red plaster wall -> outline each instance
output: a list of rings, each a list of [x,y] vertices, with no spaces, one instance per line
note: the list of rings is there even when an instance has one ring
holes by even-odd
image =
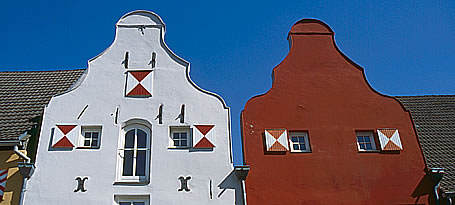
[[[245,163],[252,167],[246,181],[247,205],[278,204],[401,204],[428,204],[428,196],[423,196],[418,199],[411,196],[425,175],[425,165],[423,157],[410,116],[397,100],[380,94],[374,91],[365,80],[363,69],[356,65],[341,53],[335,45],[332,30],[325,24],[319,21],[306,19],[298,22],[291,29],[290,36],[292,44],[290,52],[283,62],[274,69],[274,82],[271,90],[265,94],[254,97],[248,101],[242,114],[242,132]],[[275,154],[265,152],[264,143],[264,129],[285,128],[290,131],[307,130],[309,135],[312,153],[292,153],[288,152]],[[363,153],[358,151],[355,130],[374,130],[378,128],[398,128],[403,146],[403,151],[396,153]]]

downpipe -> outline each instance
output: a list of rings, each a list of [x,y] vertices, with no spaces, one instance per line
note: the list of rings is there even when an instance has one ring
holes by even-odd
[[[19,198],[19,205],[23,205],[26,191],[28,181],[32,174],[33,174],[34,170],[35,167],[33,163],[31,163],[31,159],[23,153],[24,152],[19,151],[18,145],[15,145],[13,149],[14,153],[15,153],[21,158],[25,160],[25,162],[19,162],[18,165],[19,171],[23,178],[23,182]]]

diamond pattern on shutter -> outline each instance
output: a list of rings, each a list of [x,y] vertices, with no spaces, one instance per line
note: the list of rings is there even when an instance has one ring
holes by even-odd
[[[287,151],[289,150],[288,141],[287,131],[284,129],[266,129],[265,131],[265,135],[266,145],[267,151]]]
[[[70,139],[75,140],[77,130],[76,132],[75,129],[76,125],[56,125],[57,129],[54,130],[53,142],[56,142],[51,146],[54,148],[73,148],[74,146]]]
[[[194,144],[194,148],[213,148],[215,147],[211,140],[213,141],[214,137],[214,132],[215,130],[213,129],[215,125],[194,125],[195,129],[193,129],[193,132],[194,142],[196,142],[195,146]]]
[[[386,150],[384,151],[391,150],[401,150],[403,149],[400,138],[399,134],[398,129],[390,128],[382,128],[377,130],[378,135],[381,147],[381,150]]]
[[[148,97],[152,96],[152,77],[153,79],[151,71],[128,71],[127,74],[126,90],[125,92],[127,97]]]

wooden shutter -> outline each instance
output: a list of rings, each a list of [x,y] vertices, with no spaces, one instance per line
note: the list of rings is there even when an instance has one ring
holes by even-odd
[[[197,148],[213,148],[216,146],[212,143],[214,140],[215,135],[214,137],[215,128],[214,130],[215,125],[194,125],[193,134],[193,142],[196,144],[192,147]]]
[[[289,150],[288,141],[287,131],[284,129],[266,129],[265,131],[265,135],[266,145],[267,151],[287,151]]]
[[[390,150],[401,150],[403,149],[400,138],[399,134],[398,129],[392,128],[382,128],[377,130],[378,135],[381,148],[381,150],[387,151]]]
[[[75,130],[76,125],[56,125],[53,132],[53,137],[52,141],[53,143],[52,147],[55,148],[73,148],[74,146],[73,141],[76,140],[77,134],[76,128]]]
[[[125,95],[129,97],[148,97],[152,96],[152,71],[129,71],[127,73],[126,88]]]

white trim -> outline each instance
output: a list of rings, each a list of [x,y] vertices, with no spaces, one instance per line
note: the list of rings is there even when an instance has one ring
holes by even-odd
[[[191,145],[192,139],[192,134],[190,126],[169,126],[169,144],[168,148],[171,149],[188,149],[192,147],[192,143]],[[174,143],[173,135],[175,132],[182,133],[184,132],[187,133],[187,146],[175,146]]]
[[[356,131],[355,134],[356,132],[355,138],[357,146],[359,152],[376,152],[378,151],[375,143],[374,131]],[[368,136],[370,139],[371,144],[372,148],[371,150],[363,149],[361,149],[358,140],[357,136]]]
[[[145,183],[149,182],[150,175],[151,155],[151,128],[148,127],[142,124],[130,124],[121,130],[119,138],[119,142],[117,152],[117,166],[116,177],[115,182],[122,183],[126,182],[127,183]],[[124,176],[122,175],[123,171],[123,156],[124,152],[125,134],[129,131],[134,129],[138,129],[144,131],[147,135],[146,146],[145,150],[146,150],[145,176]],[[135,174],[136,161],[134,159],[133,164],[133,175]],[[137,150],[137,139],[134,142],[134,150]]]
[[[302,132],[289,131],[289,144],[291,152],[303,152],[308,153],[306,152],[311,152],[310,146],[309,143],[309,139],[308,132]],[[305,149],[306,150],[294,150],[293,144],[295,144],[292,141],[292,137],[304,137]]]
[[[79,138],[77,141],[77,148],[98,149],[101,147],[102,126],[103,125],[81,125],[80,127]],[[90,144],[89,146],[85,146],[84,144],[85,138],[85,132],[98,132],[98,143],[96,147],[92,147],[91,145],[92,139],[90,140]]]

